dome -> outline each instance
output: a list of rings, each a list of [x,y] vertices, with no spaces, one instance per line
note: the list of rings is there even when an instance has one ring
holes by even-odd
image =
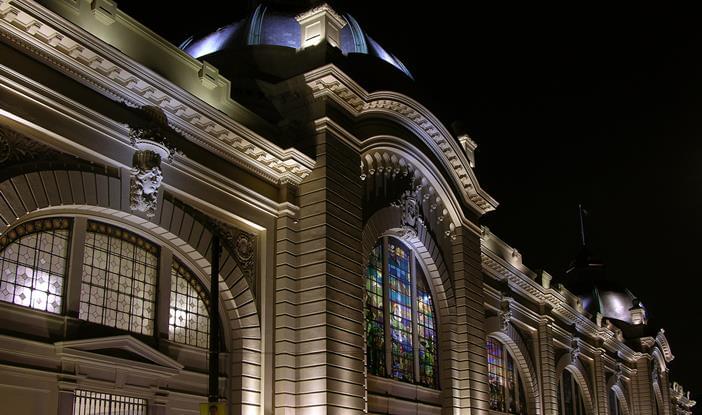
[[[181,44],[180,48],[193,57],[199,59],[211,54],[227,50],[237,49],[248,46],[259,45],[277,46],[294,49],[300,49],[302,44],[301,27],[298,21],[299,15],[288,11],[278,10],[260,3],[248,17],[219,29],[214,32],[199,38],[192,37]],[[329,9],[342,22],[343,26],[339,32],[339,48],[344,55],[355,54],[364,54],[378,58],[396,68],[408,77],[412,78],[411,73],[396,56],[386,50],[366,33],[349,13],[338,15]]]
[[[582,246],[580,252],[571,263],[569,268],[566,272],[566,279],[564,283],[570,292],[578,296],[585,311],[594,317],[598,313],[615,323],[640,324],[634,320],[632,310],[638,309],[644,321],[646,317],[646,310],[639,300],[631,291],[615,281],[611,280],[606,273],[606,268],[602,262],[590,252],[586,246]]]
[[[645,313],[645,308],[634,294],[630,290],[611,283],[607,283],[600,281],[597,285],[593,286],[589,293],[581,293],[579,297],[585,310],[593,316],[598,312],[605,318],[631,324],[635,324],[632,318],[631,308],[643,308]]]

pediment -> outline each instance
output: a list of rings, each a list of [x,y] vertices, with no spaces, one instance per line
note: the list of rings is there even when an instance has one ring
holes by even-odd
[[[94,359],[99,359],[101,355],[114,362],[120,361],[139,363],[147,365],[154,365],[170,371],[178,371],[182,370],[184,366],[171,358],[156,350],[135,338],[129,335],[116,336],[86,339],[60,342],[55,343],[56,351],[57,355],[68,357],[84,358],[91,354]]]

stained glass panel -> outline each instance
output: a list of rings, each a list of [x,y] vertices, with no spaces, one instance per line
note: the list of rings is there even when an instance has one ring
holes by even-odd
[[[487,343],[488,373],[488,377],[490,393],[490,408],[494,410],[505,411],[504,386],[505,380],[503,376],[503,352],[501,343],[492,338],[488,338]]]
[[[150,243],[130,232],[101,223],[89,221],[85,242],[84,266],[83,266],[79,318],[88,321],[142,334],[152,335],[154,330],[156,288],[158,272],[158,248]]]
[[[366,276],[366,330],[367,352],[367,365],[369,373],[376,375],[385,376],[385,342],[383,294],[383,267],[382,242],[373,249],[370,256]]]
[[[437,339],[434,309],[431,294],[424,274],[418,264],[416,264],[417,276],[416,280],[417,288],[417,324],[419,345],[418,352],[419,354],[420,384],[434,388],[438,387],[437,370]]]
[[[36,220],[18,225],[0,238],[0,248],[2,252],[0,259],[0,300],[35,309],[58,314],[62,313],[62,300],[66,271],[71,221],[65,217]]]
[[[413,333],[412,326],[412,302],[409,251],[403,246],[391,239],[388,243],[388,251],[387,266],[389,289],[390,321],[392,344],[391,354],[392,359],[391,377],[408,382],[414,382],[414,353],[412,337]]]
[[[209,342],[209,302],[206,292],[193,274],[178,261],[174,257],[171,273],[170,309],[169,318],[169,339],[175,342],[204,348],[208,348]]]

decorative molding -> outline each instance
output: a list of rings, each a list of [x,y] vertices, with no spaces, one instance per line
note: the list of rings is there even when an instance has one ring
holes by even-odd
[[[495,209],[498,203],[481,188],[459,143],[433,115],[419,103],[408,97],[398,93],[384,91],[369,93],[362,88],[334,65],[327,65],[305,74],[305,80],[312,91],[314,98],[331,98],[354,116],[360,116],[368,114],[379,114],[399,121],[418,134],[441,161],[446,172],[455,181],[466,204],[481,215]]]
[[[361,168],[360,179],[364,181],[371,177],[379,178],[386,187],[389,181],[397,182],[406,179],[410,184],[402,184],[409,187],[397,202],[393,203],[392,206],[399,207],[403,210],[403,227],[410,233],[412,228],[417,232],[417,227],[414,222],[418,220],[432,228],[438,233],[455,240],[456,236],[455,231],[456,226],[448,209],[450,202],[445,200],[446,195],[434,186],[442,187],[419,168],[410,160],[399,152],[389,147],[367,149],[361,156]],[[416,211],[413,219],[407,210],[411,208]]]
[[[58,342],[54,344],[58,356],[70,356],[72,351],[83,351],[97,353],[101,350],[112,350],[117,349],[136,354],[156,365],[176,371],[182,370],[184,366],[176,361],[129,335],[122,335],[117,336]]]
[[[196,98],[130,59],[116,49],[108,46],[93,36],[79,32],[70,23],[58,18],[42,7],[24,0],[7,0],[0,3],[0,38],[43,62],[48,66],[107,96],[133,107],[156,105],[169,114],[172,127],[183,134],[186,138],[228,160],[238,166],[259,175],[270,182],[277,183],[285,179],[298,185],[310,173],[315,161],[294,149],[282,149],[235,122],[214,108],[204,105]]]

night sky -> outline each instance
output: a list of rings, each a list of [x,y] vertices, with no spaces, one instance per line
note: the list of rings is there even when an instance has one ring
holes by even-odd
[[[671,375],[702,402],[702,368],[697,345],[702,344],[702,328],[699,322],[702,240],[702,27],[691,10],[643,9],[638,5],[632,9],[540,7],[530,3],[516,8],[502,3],[490,7],[449,9],[453,2],[426,2],[421,8],[404,1],[361,1],[331,2],[352,14],[373,38],[404,62],[427,98],[421,101],[448,126],[458,119],[478,144],[476,173],[483,188],[501,203],[496,211],[483,217],[482,223],[523,254],[524,262],[533,269],[543,268],[555,276],[562,274],[579,249],[578,202],[590,212],[587,222],[588,247],[607,265],[607,275],[628,287],[646,305],[653,325],[665,327],[675,358],[671,365]],[[189,2],[181,7],[144,9],[144,1],[118,1],[120,8],[177,45],[192,33],[212,31],[244,16],[247,2]]]

